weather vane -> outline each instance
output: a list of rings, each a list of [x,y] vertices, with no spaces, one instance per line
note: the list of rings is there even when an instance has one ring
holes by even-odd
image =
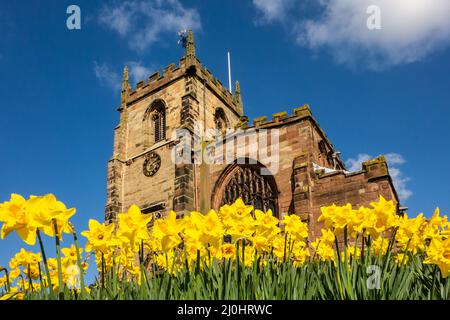
[[[178,44],[180,44],[185,48],[187,47],[188,31],[185,29],[178,31],[179,41],[178,39]]]

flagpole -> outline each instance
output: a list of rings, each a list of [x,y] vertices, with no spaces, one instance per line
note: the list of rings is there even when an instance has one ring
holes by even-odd
[[[231,64],[230,53],[228,50],[228,76],[229,88],[229,92],[232,93],[231,75]]]

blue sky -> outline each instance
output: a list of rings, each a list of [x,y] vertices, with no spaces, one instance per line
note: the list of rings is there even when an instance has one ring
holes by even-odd
[[[233,80],[240,80],[245,112],[250,118],[291,110],[308,102],[316,118],[350,167],[358,168],[360,160],[388,153],[392,172],[411,215],[423,212],[429,216],[438,205],[445,214],[450,209],[448,160],[450,156],[449,140],[450,92],[450,3],[446,0],[432,0],[434,6],[424,6],[425,0],[326,0],[321,2],[293,0],[213,1],[92,1],[4,1],[0,7],[0,91],[2,114],[0,118],[0,202],[7,201],[13,192],[25,196],[52,193],[69,206],[78,208],[73,222],[79,231],[86,229],[89,217],[102,220],[106,198],[106,164],[112,154],[113,128],[117,125],[119,97],[118,87],[123,66],[128,63],[134,83],[173,62],[177,63],[183,51],[177,43],[177,30],[188,27],[194,29],[199,58],[223,83],[227,82],[226,51],[231,50]],[[0,265],[5,265],[13,254],[22,246],[29,250],[38,250],[26,246],[13,234],[0,243]],[[381,7],[381,30],[367,30],[367,5],[376,3]],[[81,7],[81,30],[68,30],[66,9],[71,3]],[[54,243],[47,243],[49,254],[53,255]]]

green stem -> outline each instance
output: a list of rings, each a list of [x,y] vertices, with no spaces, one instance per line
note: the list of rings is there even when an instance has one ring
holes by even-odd
[[[6,280],[6,285],[7,293],[11,292],[10,291],[10,283],[8,270],[6,268],[0,267],[0,271],[4,271],[5,272]]]
[[[33,285],[31,277],[30,264],[27,265],[27,270],[29,282],[29,285],[31,289],[32,292],[33,290]]]
[[[434,270],[433,275],[432,282],[430,290],[431,296],[431,300],[432,300],[436,299],[434,298],[435,294],[434,296],[435,291],[434,289],[435,281],[437,277],[437,272],[438,268],[437,265],[434,265]]]
[[[41,295],[42,297],[45,295],[43,294],[45,285],[44,285],[42,277],[42,273],[41,264],[39,263],[37,263],[38,267],[39,275],[40,287]]]
[[[76,253],[77,263],[79,269],[80,275],[80,281],[81,299],[84,299],[85,297],[86,292],[85,289],[84,276],[84,272],[82,266],[81,258],[79,250],[79,246],[76,232],[74,227],[71,224],[71,227],[73,231],[74,244],[76,249]]]
[[[53,294],[53,288],[52,284],[49,270],[48,266],[47,259],[44,248],[43,243],[41,237],[40,231],[41,230],[37,229],[37,234],[41,252],[43,258],[46,275],[49,288],[50,296],[54,295]]]
[[[102,288],[105,288],[105,267],[104,258],[104,254],[105,253],[101,252],[101,272],[102,270],[101,275],[101,282]]]
[[[58,279],[59,287],[58,285],[59,296],[60,300],[64,300],[63,285],[62,271],[61,254],[60,242],[57,224],[56,219],[52,219],[54,227],[55,236],[56,250],[57,257],[58,275]]]

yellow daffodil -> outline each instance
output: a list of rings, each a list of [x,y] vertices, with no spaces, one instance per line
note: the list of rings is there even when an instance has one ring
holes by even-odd
[[[255,230],[257,235],[265,237],[269,240],[280,232],[282,230],[278,227],[279,221],[277,218],[273,216],[273,214],[271,210],[264,212],[260,210],[255,210]]]
[[[221,247],[221,257],[224,259],[234,259],[236,256],[235,252],[236,248],[236,246],[232,244],[223,244]]]
[[[399,220],[399,216],[397,215],[395,203],[392,200],[388,201],[386,200],[380,195],[378,202],[371,202],[370,204],[373,208],[375,214],[377,218],[377,222],[373,228],[379,233],[392,228],[398,226]]]
[[[227,233],[232,236],[232,242],[234,242],[240,239],[246,239],[251,238],[253,234],[255,231],[254,225],[254,221],[252,217],[247,215],[241,219],[239,219],[233,220]]]
[[[378,237],[372,240],[370,244],[370,249],[373,255],[385,255],[387,252],[388,247],[389,243],[389,239],[385,238],[382,236],[378,236]]]
[[[75,245],[72,244],[71,247],[67,248],[62,248],[61,250],[64,256],[65,257],[69,259],[69,261],[73,262],[74,264],[77,260],[77,253]],[[83,251],[83,249],[79,248],[79,250],[80,258]]]
[[[119,222],[119,232],[122,236],[126,236],[130,240],[140,241],[143,240],[148,240],[150,237],[148,230],[148,225],[152,219],[151,215],[142,214],[140,210],[136,205],[132,205],[126,213],[122,213],[118,214]]]
[[[109,247],[113,246],[118,242],[113,238],[114,224],[104,225],[106,224],[101,224],[97,221],[93,219],[89,219],[89,230],[81,233],[84,237],[86,237],[88,241],[86,245],[86,251],[91,251],[93,250],[103,252],[107,252]]]
[[[152,231],[152,236],[157,239],[161,240],[161,246],[163,251],[167,253],[175,247],[180,244],[182,240],[180,234],[183,228],[183,223],[181,220],[177,220],[176,213],[173,211],[171,211],[166,219],[161,219],[155,220],[154,225]]]
[[[301,241],[306,238],[308,237],[308,229],[307,225],[300,220],[299,216],[295,215],[288,215],[286,216],[285,216],[282,222],[284,226],[284,228],[291,240],[297,241]]]
[[[427,250],[427,257],[424,261],[425,264],[434,264],[438,266],[444,278],[448,277],[450,273],[450,238],[443,240],[438,238],[434,238],[431,243]]]
[[[28,203],[23,197],[17,194],[12,194],[10,200],[1,204],[0,205],[0,220],[3,224],[1,231],[1,239],[3,239],[10,233],[15,230],[22,240],[29,245],[34,245],[36,241],[36,233],[37,229],[28,211]]]
[[[57,200],[53,194],[48,194],[44,196],[31,196],[28,202],[28,208],[34,224],[44,232],[47,236],[55,236],[55,230],[54,222],[55,220],[59,238],[62,233],[73,233],[73,229],[68,220],[75,214],[76,210],[73,208],[67,209],[65,204]]]

